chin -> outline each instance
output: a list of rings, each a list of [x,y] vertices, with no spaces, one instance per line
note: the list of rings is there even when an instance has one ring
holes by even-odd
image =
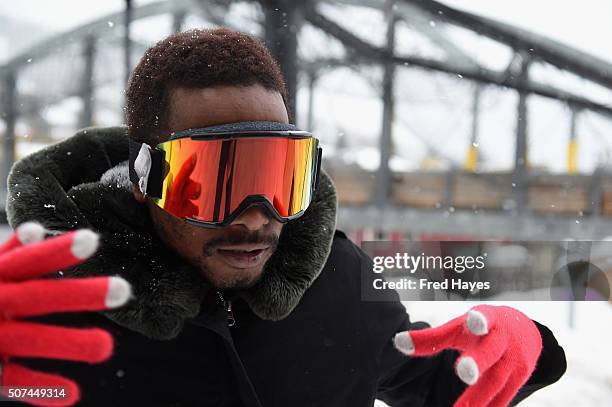
[[[202,276],[217,289],[245,289],[250,287],[257,283],[262,278],[264,266],[262,266],[255,269],[238,269],[223,265],[219,265],[214,268],[206,264],[202,264],[199,268]]]

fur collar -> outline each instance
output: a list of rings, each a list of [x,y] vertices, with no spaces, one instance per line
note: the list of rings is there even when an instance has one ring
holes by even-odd
[[[107,164],[93,173],[102,174],[99,180],[87,180],[88,171],[83,170],[84,178],[67,183],[62,176],[62,166],[75,168],[74,160],[79,160],[82,168],[98,161],[91,154],[112,154],[107,151],[99,151],[100,146],[118,149],[117,157],[127,159],[127,140],[124,128],[92,129],[86,138],[83,133],[25,158],[16,164],[9,179],[9,195],[7,203],[7,214],[12,228],[27,220],[35,220],[52,229],[61,230],[89,227],[101,233],[101,247],[93,257],[67,274],[78,276],[120,275],[132,283],[135,299],[120,309],[104,313],[111,319],[121,325],[155,339],[171,339],[179,333],[185,320],[196,316],[205,295],[212,288],[205,283],[194,269],[166,247],[156,236],[147,210],[132,197],[127,161],[104,160]],[[254,286],[239,293],[255,314],[265,320],[280,320],[290,314],[322,269],[330,252],[336,222],[336,200],[335,189],[329,177],[323,171],[312,204],[302,217],[285,225],[281,234],[277,250],[267,263],[263,278]],[[101,138],[97,142],[92,149],[91,138]],[[50,211],[49,202],[54,205]]]

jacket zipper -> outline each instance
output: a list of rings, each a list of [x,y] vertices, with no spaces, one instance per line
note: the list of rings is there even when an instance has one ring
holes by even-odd
[[[226,301],[220,291],[217,291],[218,296],[221,301],[222,305],[226,308],[227,316],[227,323],[229,327],[233,327],[234,326],[236,322],[232,309],[232,304],[231,300]]]

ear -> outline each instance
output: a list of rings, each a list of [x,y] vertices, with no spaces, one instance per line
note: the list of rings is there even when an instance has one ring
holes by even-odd
[[[145,196],[140,190],[136,184],[132,183],[132,192],[134,197],[136,201],[140,203],[144,203],[146,202],[146,198]]]

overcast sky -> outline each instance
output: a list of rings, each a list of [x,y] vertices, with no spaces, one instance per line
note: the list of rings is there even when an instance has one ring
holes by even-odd
[[[610,41],[612,37],[612,1],[608,0],[512,0],[443,0],[448,5],[496,19],[545,35],[588,52],[612,62],[612,47]]]

